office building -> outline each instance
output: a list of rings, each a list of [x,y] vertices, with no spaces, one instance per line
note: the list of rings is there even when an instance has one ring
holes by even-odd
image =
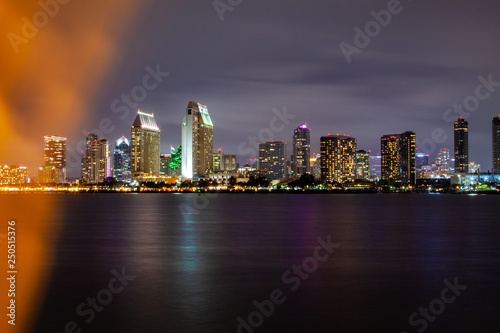
[[[170,175],[170,171],[169,164],[171,163],[172,159],[171,154],[161,154],[160,157],[160,176],[163,177],[168,176]]]
[[[403,185],[412,186],[416,186],[416,154],[415,141],[416,137],[414,132],[407,131],[406,133],[398,134],[384,135],[381,139],[382,164],[381,169],[382,180],[402,183]]]
[[[418,170],[422,168],[423,166],[428,165],[429,165],[429,154],[424,153],[417,149],[415,162],[416,164],[416,169]]]
[[[356,179],[359,180],[370,180],[370,157],[369,153],[364,150],[358,150],[356,154]]]
[[[301,125],[294,130],[293,142],[293,152],[291,161],[292,175],[299,178],[302,174],[311,172],[310,163],[310,130],[307,125],[307,123]]]
[[[130,143],[128,139],[123,136],[117,140],[116,139],[113,160],[113,177],[118,181],[127,183],[131,181],[131,152]]]
[[[14,165],[4,165],[0,167],[0,185],[20,185],[28,183],[28,172],[26,166]]]
[[[492,154],[493,160],[493,173],[500,173],[500,116],[498,116],[493,118],[492,123],[492,136],[493,156]]]
[[[450,153],[448,148],[442,148],[439,152],[436,161],[436,165],[439,167],[440,171],[446,172],[450,171],[451,163],[450,157]]]
[[[81,176],[84,181],[90,183],[98,183],[108,181],[111,176],[111,145],[108,141],[104,139],[99,140],[95,134],[89,133],[86,140],[86,150],[82,158],[82,165]]]
[[[272,180],[283,178],[286,176],[286,143],[282,141],[270,141],[272,142],[260,143],[259,146],[259,169],[267,171],[268,178]]]
[[[191,101],[188,104],[182,124],[182,177],[189,179],[196,179],[210,174],[213,169],[213,155],[214,133],[213,123],[209,114],[207,106]]]
[[[156,122],[153,114],[145,113],[139,110],[135,120],[131,128],[131,169],[132,177],[136,178],[151,177],[156,177],[160,176],[160,130]]]
[[[373,179],[377,180],[381,178],[381,174],[382,156],[378,154],[370,156],[370,171],[371,179]]]
[[[354,181],[356,177],[356,161],[357,143],[356,139],[349,136],[343,136],[339,135],[333,136],[329,135],[321,137],[320,141],[321,169],[321,180],[324,182],[345,183]]]
[[[461,116],[454,124],[454,144],[455,152],[454,150],[455,162],[455,173],[467,173],[468,171],[469,162],[468,139],[468,133],[469,129],[468,122]]]
[[[58,184],[67,183],[66,151],[66,138],[57,136],[44,136],[44,162],[43,166],[39,168],[39,182],[43,184]]]

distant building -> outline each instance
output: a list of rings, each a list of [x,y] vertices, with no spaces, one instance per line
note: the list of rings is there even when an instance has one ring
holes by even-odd
[[[131,167],[132,177],[158,177],[160,174],[160,130],[156,122],[153,114],[144,113],[139,110],[131,129]]]
[[[311,172],[315,179],[321,179],[321,155],[319,154],[313,154],[313,157],[310,158],[310,168]]]
[[[349,136],[342,136],[338,135],[334,136],[322,136],[320,140],[321,160],[321,180],[324,182],[329,182],[344,183],[354,181],[356,176],[356,159],[357,143],[356,139]]]
[[[111,176],[111,144],[105,139],[98,140],[97,136],[93,133],[89,133],[86,142],[86,150],[82,158],[82,169],[81,174],[83,180],[89,183],[99,183],[108,180]]]
[[[377,154],[378,155],[374,155],[370,156],[370,174],[372,179],[380,179],[381,177],[382,160],[382,156]]]
[[[381,138],[382,166],[382,180],[400,182],[405,185],[414,186],[416,185],[416,169],[415,156],[416,152],[415,143],[415,133],[409,131],[401,134],[395,134],[385,135]]]
[[[259,169],[267,171],[268,179],[274,180],[286,177],[286,143],[282,141],[271,141],[273,142],[259,143]]]
[[[160,176],[164,177],[166,176],[170,176],[170,171],[169,164],[171,163],[172,157],[171,159],[171,154],[161,154],[160,157]]]
[[[359,180],[370,180],[370,158],[369,153],[363,150],[358,150],[356,154],[356,179]]]
[[[493,173],[500,173],[500,116],[498,116],[493,118],[492,123],[492,133],[493,159]]]
[[[424,153],[420,151],[417,151],[416,154],[416,161],[415,159],[416,168],[417,170],[421,169],[424,165],[429,165],[429,154]]]
[[[208,108],[204,105],[190,101],[188,104],[182,124],[182,177],[189,179],[197,179],[211,173],[213,169],[213,155],[214,129],[212,121],[208,112]]]
[[[455,173],[468,173],[469,159],[468,134],[469,129],[468,122],[463,119],[465,118],[461,117],[454,123],[454,130],[455,166]]]
[[[43,183],[58,184],[67,183],[66,151],[66,138],[57,136],[44,136],[44,164],[39,170],[39,183]]]
[[[303,124],[294,130],[293,143],[293,152],[291,161],[292,175],[298,177],[303,174],[311,171],[309,162],[310,158],[310,130],[306,124]]]
[[[213,168],[214,172],[221,171],[227,171],[236,172],[237,170],[237,166],[236,155],[227,155],[223,153],[221,149],[219,149],[218,152],[213,154]]]
[[[171,162],[169,163],[168,174],[170,176],[181,176],[182,170],[182,146],[178,146],[176,151],[174,147],[171,147],[171,152],[170,154],[171,158]]]
[[[470,162],[468,168],[468,173],[473,174],[478,174],[480,173],[481,165],[474,162]]]
[[[0,185],[20,185],[24,184],[28,182],[28,172],[26,166],[14,165],[4,165],[0,167]]]
[[[117,140],[116,139],[113,160],[113,177],[118,181],[125,182],[129,182],[132,180],[131,173],[131,152],[130,143],[127,138],[123,136]]]
[[[450,171],[451,162],[450,157],[450,153],[448,148],[442,148],[438,154],[436,161],[436,165],[440,168],[441,171],[446,172]]]

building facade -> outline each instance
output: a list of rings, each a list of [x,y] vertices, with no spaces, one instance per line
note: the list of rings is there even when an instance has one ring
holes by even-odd
[[[454,140],[455,172],[458,173],[467,173],[469,165],[469,152],[468,135],[469,129],[468,122],[461,116],[454,124]]]
[[[131,174],[131,152],[130,143],[128,139],[123,136],[117,140],[116,139],[113,160],[113,176],[117,181],[129,183],[132,179]]]
[[[142,178],[143,177],[160,177],[160,130],[156,122],[153,114],[144,113],[139,110],[135,120],[131,128],[131,169],[132,177]]]
[[[321,181],[326,182],[345,183],[354,181],[356,177],[356,161],[357,143],[356,139],[349,136],[342,136],[338,135],[334,136],[325,136],[320,138],[321,172]]]
[[[370,157],[369,153],[364,150],[358,150],[356,154],[356,179],[359,180],[370,180]]]
[[[108,180],[111,176],[111,145],[107,140],[103,139],[99,140],[97,136],[93,133],[89,133],[86,142],[86,150],[82,158],[81,178],[86,182],[91,183],[100,183]]]
[[[493,173],[500,173],[500,116],[496,116],[492,121],[492,136],[493,156],[492,154],[493,160]]]
[[[382,180],[389,181],[400,182],[405,185],[410,186],[416,186],[416,150],[415,145],[416,137],[414,132],[407,131],[406,133],[398,134],[384,135],[381,139],[382,164],[381,168]]]
[[[67,183],[66,149],[66,138],[57,136],[44,136],[44,164],[39,170],[39,182],[43,184],[58,184]]]
[[[450,157],[450,153],[448,148],[442,148],[439,152],[436,160],[436,164],[439,168],[441,171],[446,172],[450,171],[451,162]]]
[[[213,169],[213,159],[214,129],[212,121],[206,106],[196,102],[190,101],[186,110],[182,125],[182,177],[189,179],[196,179],[210,174]]]
[[[307,123],[300,125],[300,126],[294,130],[293,143],[293,150],[291,163],[292,171],[292,175],[299,178],[302,174],[311,172],[310,163],[310,130],[307,125]]]
[[[286,176],[286,143],[282,141],[270,141],[272,142],[260,143],[259,146],[259,169],[267,171],[268,178],[272,180],[283,178]]]
[[[4,165],[0,167],[0,185],[20,185],[24,184],[28,182],[28,172],[26,166],[14,165]]]

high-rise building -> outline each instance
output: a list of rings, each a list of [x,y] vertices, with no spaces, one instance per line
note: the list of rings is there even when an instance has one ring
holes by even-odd
[[[473,161],[469,163],[468,169],[468,173],[475,174],[476,174],[480,173],[481,165],[476,163]]]
[[[169,164],[169,175],[172,176],[181,176],[182,168],[182,147],[180,146],[179,145],[176,151],[173,146],[172,148],[171,146],[171,161]]]
[[[436,165],[438,166],[440,170],[446,172],[450,171],[451,163],[450,157],[450,153],[448,148],[442,148],[438,154],[436,161]]]
[[[160,176],[165,177],[163,176],[168,176],[170,175],[169,168],[169,164],[171,163],[172,159],[171,154],[161,154],[160,157]]]
[[[105,139],[98,140],[97,136],[93,133],[89,133],[87,137],[86,150],[82,159],[82,170],[81,172],[83,180],[90,183],[99,183],[108,180],[111,176],[111,144]]]
[[[267,171],[268,178],[274,180],[284,178],[286,174],[286,143],[282,141],[270,141],[272,142],[259,143],[259,169]]]
[[[131,167],[132,177],[156,177],[160,176],[160,130],[156,122],[153,114],[145,113],[139,110],[131,129]]]
[[[14,165],[4,165],[0,167],[0,185],[20,185],[24,184],[28,182],[28,172],[26,166]]]
[[[114,160],[113,167],[113,176],[117,181],[126,182],[131,182],[131,152],[130,143],[127,138],[123,136],[117,140],[116,139],[113,160]]]
[[[342,136],[338,135],[334,136],[329,135],[321,137],[320,141],[321,169],[321,178],[323,182],[329,182],[344,183],[354,181],[356,176],[356,161],[357,143],[356,139],[349,136]]]
[[[493,173],[500,173],[500,115],[498,116],[493,118],[492,123],[492,132],[493,158]]]
[[[364,150],[358,150],[356,154],[356,179],[359,180],[370,180],[370,157],[369,153]]]
[[[66,153],[66,138],[57,136],[44,136],[44,164],[39,170],[39,183],[46,183],[59,184],[67,182]]]
[[[461,116],[454,124],[454,130],[455,166],[455,173],[467,173],[468,171],[469,162],[468,139],[468,133],[469,129],[468,126],[468,122]]]
[[[321,161],[320,154],[313,154],[313,157],[310,158],[310,168],[311,172],[315,179],[320,179],[321,177]]]
[[[291,163],[292,165],[292,172],[293,176],[298,177],[305,173],[310,173],[311,170],[310,165],[310,130],[307,125],[307,123],[301,125],[294,130],[293,143],[293,151]]]
[[[213,123],[209,114],[207,106],[191,101],[188,104],[182,124],[182,177],[189,179],[196,179],[210,174],[213,169],[213,155],[214,133]]]
[[[420,151],[420,149],[417,149],[416,154],[416,160],[415,158],[416,168],[417,170],[421,169],[423,165],[429,165],[429,154],[423,153],[425,152]]]
[[[382,159],[381,155],[377,154],[378,155],[374,155],[370,156],[370,174],[372,179],[376,179],[376,180],[380,179],[381,175],[381,171]]]
[[[407,131],[407,132],[400,134],[385,135],[381,138],[382,166],[381,175],[382,173],[382,180],[400,182],[405,185],[414,186],[416,185],[416,154],[415,141],[416,137],[414,132]]]

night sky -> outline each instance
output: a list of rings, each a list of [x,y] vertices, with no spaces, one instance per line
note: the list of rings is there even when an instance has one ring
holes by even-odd
[[[19,45],[17,54],[7,34],[22,35],[23,17],[30,19],[41,9],[38,4],[0,3],[2,42],[0,52],[0,129],[4,135],[0,147],[0,163],[29,165],[32,177],[43,160],[43,135],[60,135],[68,138],[68,164],[71,176],[78,176],[80,152],[76,150],[86,132],[96,130],[113,143],[122,135],[129,137],[136,110],[129,107],[125,115],[122,102],[113,102],[142,84],[148,67],[170,73],[137,104],[142,111],[154,113],[161,131],[161,151],[168,154],[171,145],[181,145],[181,123],[189,99],[207,105],[215,126],[215,149],[222,148],[226,154],[237,154],[240,165],[257,156],[247,155],[249,137],[264,133],[275,116],[273,109],[295,116],[283,127],[276,121],[274,140],[292,141],[293,129],[306,121],[311,129],[312,152],[319,152],[319,136],[330,134],[348,134],[358,139],[358,148],[380,152],[380,136],[410,130],[417,133],[417,143],[435,158],[436,151],[443,146],[453,150],[453,124],[443,117],[457,118],[460,114],[444,112],[475,94],[479,76],[500,82],[499,3],[493,0],[469,1],[403,0],[392,15],[391,22],[374,33],[369,44],[352,55],[348,64],[339,45],[343,42],[354,45],[355,27],[365,30],[365,25],[374,19],[370,11],[379,12],[395,5],[394,1],[365,0],[349,1],[328,0],[298,1],[231,0],[231,11],[224,11],[222,21],[211,0],[157,1],[72,1],[63,5],[33,37]],[[467,118],[470,126],[470,160],[481,163],[483,172],[491,168],[491,119],[500,113],[500,84],[480,90],[484,99]],[[441,129],[446,136],[440,134],[436,144],[431,135]],[[105,133],[99,129],[99,123],[105,118],[104,123]]]

